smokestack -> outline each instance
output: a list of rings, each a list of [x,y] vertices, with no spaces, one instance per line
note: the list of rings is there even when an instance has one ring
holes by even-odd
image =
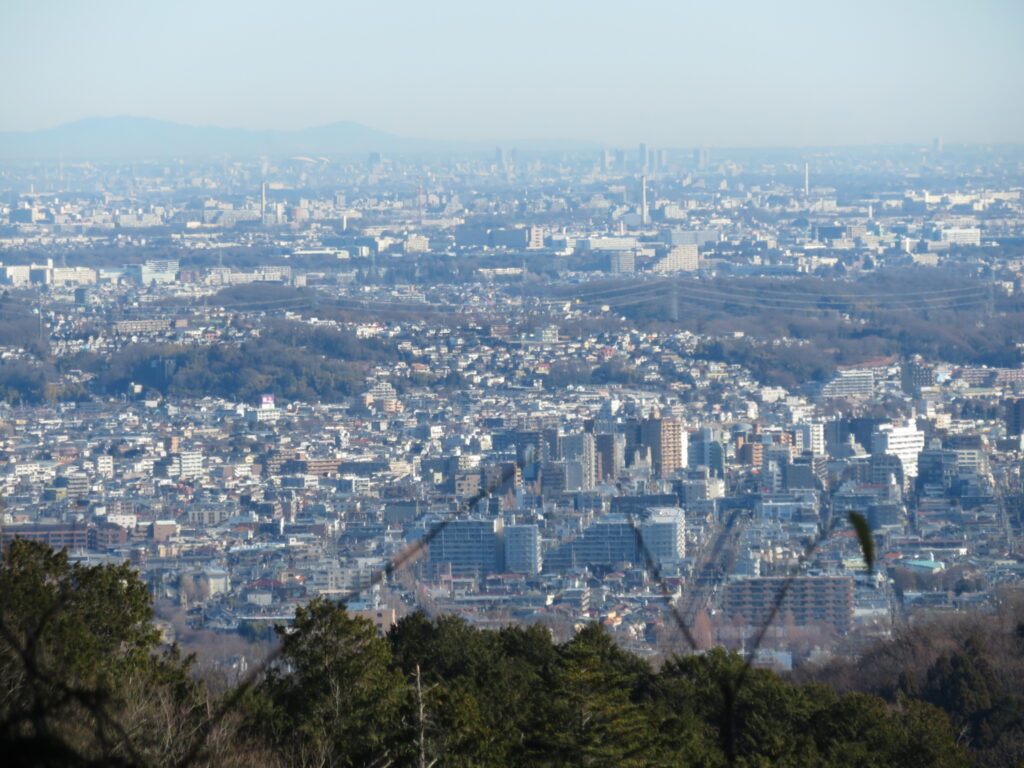
[[[804,191],[805,197],[809,195],[809,163],[805,163],[804,172]]]
[[[649,224],[649,216],[646,185],[646,176],[641,176],[641,223],[643,227]]]

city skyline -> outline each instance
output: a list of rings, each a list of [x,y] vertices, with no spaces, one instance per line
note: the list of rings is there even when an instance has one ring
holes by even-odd
[[[760,764],[1021,768],[1024,740],[1024,129],[1022,0],[794,0],[480,1],[186,0],[163,5],[113,0],[0,3],[0,486],[0,742],[17,765],[250,766],[675,766]]]
[[[821,150],[667,150],[647,142],[619,148],[544,152],[494,144],[474,152],[411,152],[365,143],[361,154],[283,153],[284,138],[200,129],[186,135],[141,121],[135,140],[156,134],[158,155],[116,160],[98,151],[134,140],[125,130],[101,129],[106,145],[79,143],[77,158],[3,162],[0,171],[0,516],[0,582],[12,584],[11,572],[51,573],[22,562],[65,562],[71,578],[110,591],[106,572],[132,584],[154,645],[174,643],[202,680],[281,680],[269,632],[293,638],[322,610],[381,645],[411,635],[420,646],[428,623],[498,649],[466,657],[494,659],[497,680],[510,668],[501,637],[541,638],[521,646],[532,659],[570,658],[588,635],[641,671],[643,685],[684,684],[671,701],[700,700],[677,666],[722,658],[763,689],[764,667],[821,677],[812,697],[841,704],[830,670],[846,664],[862,699],[879,680],[874,659],[906,644],[908,626],[939,642],[913,679],[932,680],[963,627],[997,626],[990,666],[1024,681],[1018,643],[1024,607],[1024,147],[966,147],[949,144]],[[1024,746],[1024,723],[1002,730],[995,745],[956,750],[949,718],[962,710],[958,700],[936,714],[924,738],[946,733],[955,768]],[[342,124],[333,132],[298,132],[297,140],[380,141],[385,135]],[[274,748],[301,756],[312,742],[307,728],[295,728]],[[1024,705],[1008,693],[979,726],[989,728]],[[221,154],[186,157],[188,135],[217,141]],[[878,720],[915,703],[909,698],[873,704]],[[485,744],[476,763],[540,766],[529,757],[494,761]],[[539,674],[531,702],[560,691]],[[320,632],[316,644],[333,656],[345,645]],[[645,703],[634,716],[662,744]],[[811,747],[801,765],[832,765]],[[251,750],[254,731],[240,731],[237,750]],[[912,679],[900,660],[888,680]],[[274,157],[253,152],[278,140]],[[380,738],[397,744],[405,725]],[[395,686],[411,672],[393,667]]]
[[[824,145],[737,147],[711,145],[697,146],[651,146],[645,141],[628,147],[569,137],[542,139],[505,138],[459,141],[393,134],[356,122],[344,121],[292,130],[235,129],[218,126],[199,126],[135,116],[89,117],[39,131],[0,131],[0,161],[33,161],[194,158],[220,156],[240,158],[306,156],[324,159],[360,156],[370,153],[425,157],[433,155],[460,156],[511,152],[533,157],[552,152],[576,154],[662,152],[686,155],[714,151],[723,157],[737,152],[741,158],[764,150],[792,160],[802,153],[816,154],[849,151],[883,152],[916,149],[935,159],[946,150],[972,151],[1015,150],[1021,142],[991,143],[950,143],[941,136],[903,145]]]

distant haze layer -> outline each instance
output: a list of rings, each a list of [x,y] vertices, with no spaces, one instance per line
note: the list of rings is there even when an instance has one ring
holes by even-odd
[[[1024,4],[1017,0],[952,0],[718,1],[640,0],[627,4],[593,0],[520,0],[516,3],[463,0],[360,2],[316,0],[286,4],[264,0],[152,3],[5,0],[0,15],[0,65],[5,73],[0,131],[35,131],[100,115],[141,115],[177,123],[255,129],[291,129],[356,120],[395,135],[446,141],[549,140],[562,138],[623,146],[645,141],[654,146],[764,146],[918,144],[940,137],[950,144],[1024,141],[1024,100],[1019,99],[1024,62]]]
[[[328,156],[373,152],[403,153],[493,151],[494,143],[442,141],[398,136],[351,122],[343,122],[297,130],[251,130],[189,125],[138,117],[87,118],[48,130],[0,133],[0,159],[30,160],[39,159],[101,159],[196,157],[225,154],[236,157],[307,155]],[[597,145],[568,141],[527,141],[516,144],[521,148],[538,150],[594,149]]]

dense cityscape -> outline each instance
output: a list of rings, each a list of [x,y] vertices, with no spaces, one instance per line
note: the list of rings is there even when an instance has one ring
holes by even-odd
[[[0,757],[11,768],[1024,768],[1024,197],[1023,4],[1015,0],[862,2],[473,1],[199,0],[153,3],[2,1],[0,6],[0,419]]]
[[[504,146],[485,153],[194,160],[8,162],[0,172],[0,343],[2,537],[41,540],[88,564],[130,562],[152,591],[165,638],[188,644],[213,633],[258,638],[316,596],[341,599],[384,631],[409,612],[458,615],[477,627],[542,624],[559,639],[598,621],[624,649],[655,658],[688,649],[672,618],[681,615],[697,648],[749,649],[761,631],[756,662],[779,670],[855,652],[917,617],[993,608],[1024,576],[1022,477],[1024,278],[1024,154],[1015,146],[953,146],[931,145],[857,150],[666,150],[645,146],[606,151],[527,152]],[[869,521],[877,551],[870,569],[848,519],[852,511]],[[393,571],[387,565],[427,536],[423,555]],[[254,662],[242,651],[219,661],[234,668]]]

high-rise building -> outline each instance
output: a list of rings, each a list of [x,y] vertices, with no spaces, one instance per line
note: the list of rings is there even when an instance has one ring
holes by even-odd
[[[918,492],[926,491],[928,486],[932,486],[937,493],[944,494],[952,487],[958,476],[959,470],[956,451],[943,449],[939,443],[920,453],[918,459],[918,469],[917,486]]]
[[[404,244],[404,253],[425,253],[429,251],[429,240],[426,236],[417,234],[410,234],[407,238]]]
[[[483,487],[486,492],[493,495],[500,495],[508,492],[522,485],[522,474],[521,467],[512,461],[493,464],[488,464],[483,467],[482,474]]]
[[[504,526],[505,570],[510,573],[536,574],[540,572],[542,565],[541,537],[539,527],[534,524],[517,524]]]
[[[595,436],[590,433],[580,432],[561,436],[561,454],[564,459],[578,462],[581,466],[581,490],[591,490],[598,482],[598,462]]]
[[[941,231],[940,236],[942,242],[954,245],[959,245],[980,246],[981,238],[981,232],[979,228],[973,227],[965,228],[948,228]]]
[[[799,456],[794,457],[793,461],[785,466],[783,472],[783,486],[786,491],[805,489],[814,489],[824,486],[827,480],[827,469],[828,465],[827,458],[822,455],[816,456],[808,451]]]
[[[652,151],[651,156],[651,170],[658,172],[664,171],[668,165],[668,151],[664,149],[661,149]]]
[[[879,425],[871,435],[871,454],[876,455],[882,454],[897,456],[901,461],[907,484],[915,478],[919,472],[917,466],[919,453],[924,449],[925,439],[924,433],[919,430],[913,422],[908,421],[900,425],[886,424]]]
[[[761,484],[764,490],[776,493],[784,489],[785,483],[785,472],[792,459],[792,447],[788,445],[773,445],[764,445],[762,453]]]
[[[933,367],[923,362],[919,356],[914,359],[905,361],[901,367],[901,388],[904,393],[914,396],[919,396],[921,388],[933,386],[935,382],[935,376]]]
[[[641,444],[650,448],[655,471],[658,475],[665,476],[687,465],[687,446],[688,438],[679,420],[672,418],[650,418],[641,422]]]
[[[717,243],[721,235],[720,231],[711,229],[705,230],[694,230],[670,229],[663,231],[660,235],[661,240],[669,246],[686,245],[694,245],[701,247]]]
[[[203,454],[199,451],[183,451],[170,454],[165,461],[167,476],[175,478],[195,478],[201,476],[203,472]]]
[[[641,525],[641,536],[647,551],[659,565],[677,561],[685,556],[685,515],[682,509],[674,508],[657,508],[650,510],[651,514]]]
[[[711,475],[710,469],[706,466],[702,466],[698,469],[687,469],[685,478],[675,484],[677,496],[682,499],[684,506],[696,505],[700,502],[723,498],[725,494],[725,484],[723,479]]]
[[[803,451],[808,451],[817,456],[822,456],[826,454],[825,425],[821,422],[812,422],[798,425],[796,429],[798,440],[798,447]]]
[[[646,227],[650,222],[647,195],[646,174],[641,177],[641,200],[640,213],[641,225]]]
[[[593,521],[578,538],[566,542],[546,554],[543,564],[546,570],[556,571],[578,566],[612,566],[622,563],[644,565],[646,558],[640,542],[658,565],[677,561],[685,556],[685,515],[680,508],[647,508],[635,521],[629,515],[613,513]]]
[[[832,379],[822,387],[822,397],[833,397],[870,396],[874,393],[875,379],[874,373],[870,368],[854,367],[838,369]]]
[[[624,435],[620,433],[612,434],[598,434],[595,438],[595,445],[599,463],[601,480],[616,480],[621,473],[625,465],[625,452],[626,440]]]
[[[688,465],[692,467],[702,466],[707,467],[712,476],[723,477],[725,468],[725,448],[711,428],[703,428],[696,436],[694,440],[688,444]]]
[[[1005,421],[1007,434],[1012,436],[1024,434],[1024,398],[1016,398],[1005,401]]]
[[[543,464],[540,475],[540,484],[542,496],[547,498],[555,496],[567,490],[579,490],[578,486],[574,488],[570,486],[570,481],[581,482],[581,478],[577,477],[571,478],[566,462],[555,461]]]
[[[816,577],[802,576],[793,578],[785,577],[762,577],[736,580],[726,585],[722,602],[723,613],[733,620],[745,621],[750,627],[760,627],[767,621],[782,590],[789,588],[777,614],[777,621],[780,626],[790,622],[796,626],[824,625],[843,635],[852,628],[854,588],[852,577]]]
[[[141,264],[131,264],[125,266],[125,274],[141,285],[160,284],[172,283],[176,280],[180,262],[176,259],[150,259]]]
[[[594,521],[585,530],[582,536],[564,543],[546,554],[544,561],[545,570],[556,571],[578,566],[591,565],[615,565],[619,563],[637,564],[643,561],[637,545],[637,534],[630,519],[624,515],[612,514]]]
[[[624,274],[633,274],[635,271],[635,253],[631,251],[612,251],[609,256],[609,271],[613,274],[619,275]]]
[[[449,563],[453,571],[472,572],[485,574],[503,571],[505,550],[503,521],[499,518],[477,518],[455,519],[442,529],[429,545],[430,563]]]
[[[514,441],[516,449],[516,463],[523,468],[523,478],[529,481],[536,478],[538,468],[550,455],[547,444],[540,430],[519,430],[514,435]]]
[[[700,269],[700,261],[698,245],[675,245],[659,261],[654,264],[653,270],[657,272],[694,271]]]

